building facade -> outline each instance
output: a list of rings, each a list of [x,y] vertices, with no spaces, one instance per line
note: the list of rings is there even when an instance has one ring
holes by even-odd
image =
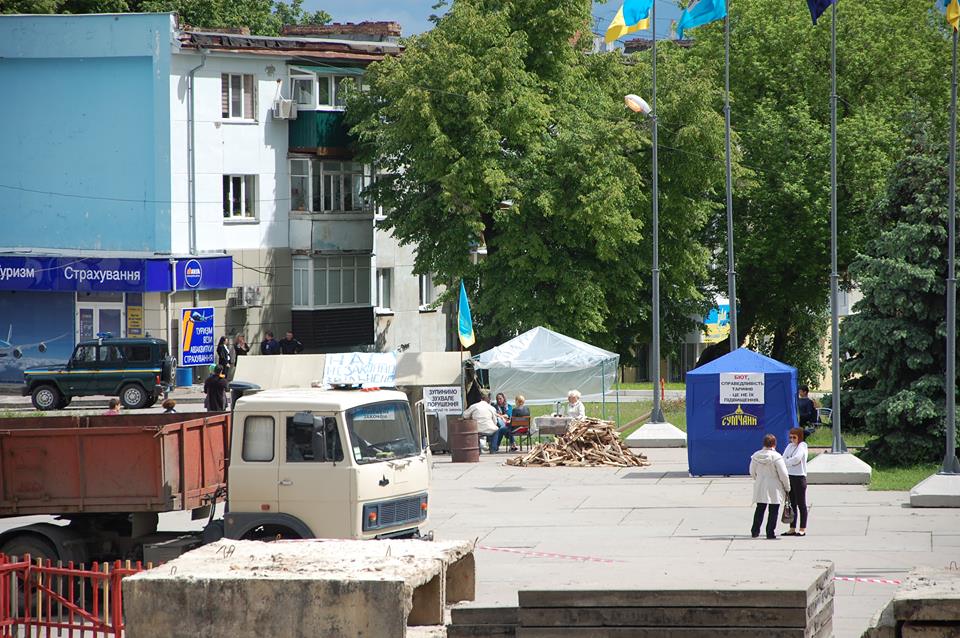
[[[389,350],[407,343],[412,350],[444,350],[448,319],[430,303],[440,293],[426,277],[413,276],[413,254],[376,226],[384,213],[364,198],[363,189],[376,175],[372,168],[354,162],[343,118],[343,79],[360,79],[367,64],[400,51],[392,32],[376,22],[372,37],[359,25],[314,36],[296,35],[280,38],[180,30],[172,14],[102,15],[0,17],[0,82],[22,97],[0,100],[0,221],[0,356],[0,383],[19,382],[23,367],[67,359],[75,341],[102,333],[126,336],[150,334],[179,343],[179,316],[184,307],[213,307],[217,335],[243,334],[254,344],[269,330],[280,336],[291,328],[312,352]]]

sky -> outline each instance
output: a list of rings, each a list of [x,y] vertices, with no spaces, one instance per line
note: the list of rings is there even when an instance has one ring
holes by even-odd
[[[304,0],[303,8],[311,11],[321,9],[327,11],[336,22],[385,21],[400,21],[403,36],[420,33],[432,27],[427,17],[436,12],[432,9],[438,0]],[[621,0],[611,0],[607,2],[594,2],[595,31],[602,33],[619,8]],[[657,0],[657,22],[658,38],[660,33],[667,34],[671,20],[679,18],[679,10],[672,0]]]

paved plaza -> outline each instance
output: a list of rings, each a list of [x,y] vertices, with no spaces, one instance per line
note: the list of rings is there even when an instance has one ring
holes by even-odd
[[[790,569],[791,561],[832,560],[838,576],[858,581],[837,580],[834,625],[836,638],[858,638],[873,614],[891,599],[897,586],[869,580],[902,579],[913,566],[954,567],[960,564],[960,512],[953,509],[910,509],[907,492],[870,492],[863,486],[812,486],[807,490],[811,506],[808,537],[771,540],[750,538],[752,484],[748,477],[689,477],[685,449],[653,449],[645,451],[653,465],[643,468],[518,468],[505,465],[507,454],[483,455],[477,464],[452,463],[449,456],[435,456],[431,500],[431,526],[439,539],[477,539],[477,602],[516,605],[519,589],[545,589],[564,584],[611,586],[641,577],[645,569],[675,569],[678,576],[706,561],[721,560],[725,570],[732,564],[768,564],[771,574]]]

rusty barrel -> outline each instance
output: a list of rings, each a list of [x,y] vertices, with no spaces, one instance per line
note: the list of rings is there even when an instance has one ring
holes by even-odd
[[[454,418],[449,421],[449,440],[452,462],[475,463],[479,461],[479,442],[477,421],[471,419]]]

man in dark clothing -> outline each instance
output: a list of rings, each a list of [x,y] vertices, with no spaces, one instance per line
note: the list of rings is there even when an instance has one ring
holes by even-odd
[[[303,343],[295,338],[292,332],[287,331],[284,339],[280,341],[279,346],[282,354],[294,354],[301,353],[304,349]]]
[[[275,339],[272,331],[265,332],[265,337],[260,346],[260,353],[264,355],[275,355],[281,353],[281,348],[279,343]]]
[[[218,366],[206,380],[204,384],[204,391],[206,395],[206,403],[208,411],[215,412],[226,411],[226,399],[227,383],[224,370]]]
[[[809,391],[809,386],[803,385],[799,390],[798,406],[799,420],[799,426],[804,429],[806,437],[813,433],[818,422],[818,414],[816,406],[812,400],[808,397]]]

